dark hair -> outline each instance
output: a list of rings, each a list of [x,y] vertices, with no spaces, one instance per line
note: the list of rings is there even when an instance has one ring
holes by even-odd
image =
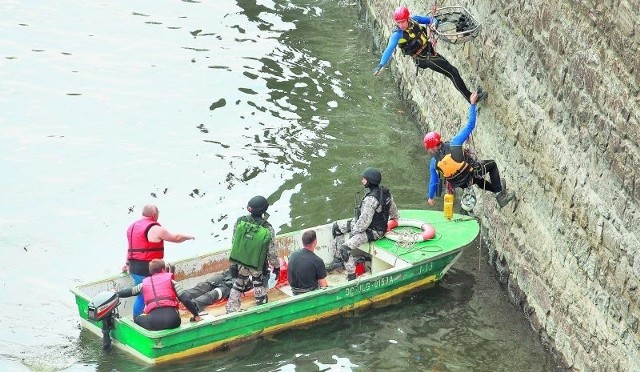
[[[149,262],[149,271],[151,275],[161,272],[165,267],[165,262],[161,259],[154,259]]]
[[[308,230],[304,232],[302,236],[302,242],[305,247],[311,244],[317,239],[316,234],[317,233],[313,230]]]

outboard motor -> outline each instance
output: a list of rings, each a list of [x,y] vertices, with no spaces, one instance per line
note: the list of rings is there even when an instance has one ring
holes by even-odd
[[[120,303],[120,298],[115,292],[109,291],[103,291],[95,296],[88,305],[88,319],[95,321],[102,321],[103,345],[103,349],[110,349],[111,343],[110,330],[114,328],[114,317],[119,317],[117,311],[117,307]]]

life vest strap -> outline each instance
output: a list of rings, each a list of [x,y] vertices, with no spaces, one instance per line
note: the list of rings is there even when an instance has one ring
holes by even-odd
[[[130,248],[129,247],[128,252],[151,252],[164,251],[164,248]]]
[[[170,301],[174,301],[172,297],[162,296],[159,297],[155,297],[146,301],[145,300],[145,305],[147,305],[151,303],[152,302],[158,302],[166,300]],[[154,294],[155,292],[155,287],[154,289]]]

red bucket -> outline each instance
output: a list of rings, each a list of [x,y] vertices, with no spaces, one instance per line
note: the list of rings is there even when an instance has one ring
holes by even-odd
[[[281,285],[283,284],[287,284],[288,282],[288,272],[287,274],[288,265],[286,261],[281,258],[279,259],[280,263],[280,273],[277,284]]]
[[[360,260],[362,261],[358,261],[355,266],[355,270],[356,276],[359,276],[365,273],[366,269],[364,260]]]

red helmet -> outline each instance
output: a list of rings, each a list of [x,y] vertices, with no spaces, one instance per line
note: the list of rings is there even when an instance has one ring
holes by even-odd
[[[396,8],[393,14],[394,21],[402,21],[406,20],[410,17],[410,13],[407,7],[405,6],[401,6],[397,8]]]
[[[426,134],[423,141],[426,149],[428,150],[436,147],[441,144],[441,137],[439,133],[434,131],[435,132],[430,132]]]

